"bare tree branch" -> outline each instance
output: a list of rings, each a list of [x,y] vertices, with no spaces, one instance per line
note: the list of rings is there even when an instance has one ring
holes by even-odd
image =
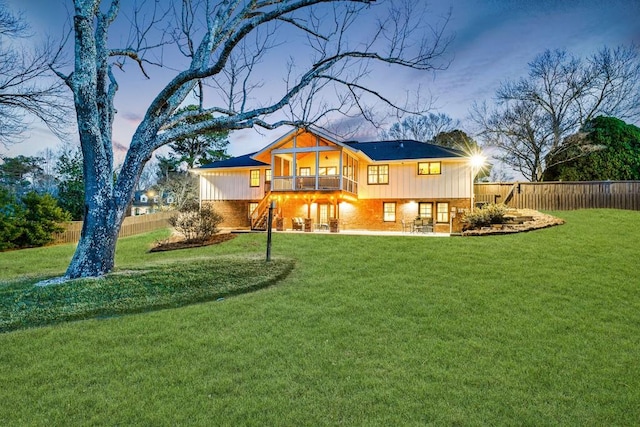
[[[36,48],[30,48],[17,42],[17,38],[29,37],[27,24],[21,15],[14,15],[0,3],[0,143],[5,145],[21,141],[34,118],[42,122],[55,134],[61,137],[66,136],[70,106],[63,82],[59,81],[49,66],[54,60],[56,52],[53,48],[53,44],[49,43]],[[13,38],[12,43],[5,43],[6,38]]]

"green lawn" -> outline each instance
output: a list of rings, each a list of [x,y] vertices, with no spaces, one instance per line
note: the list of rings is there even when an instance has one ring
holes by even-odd
[[[144,313],[72,322],[0,334],[0,425],[378,425],[638,425],[640,421],[640,211],[586,210],[555,213],[568,222],[562,226],[518,235],[442,238],[289,234],[274,234],[273,254],[279,260],[295,260],[292,273],[274,286],[217,301]],[[221,270],[220,260],[255,259],[264,255],[265,235],[247,234],[218,246],[167,253],[145,253],[149,245],[160,233],[121,240],[116,263],[121,272],[136,267],[181,270],[195,261]],[[72,246],[0,253],[0,290],[11,291],[39,278],[61,274],[72,253]],[[173,281],[181,281],[179,273],[166,275]]]

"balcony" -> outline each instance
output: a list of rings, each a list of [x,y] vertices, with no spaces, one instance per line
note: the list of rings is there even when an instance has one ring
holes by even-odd
[[[355,181],[346,177],[338,175],[319,175],[315,176],[273,176],[270,190],[274,192],[295,191],[345,191],[357,195],[358,191],[358,183]]]

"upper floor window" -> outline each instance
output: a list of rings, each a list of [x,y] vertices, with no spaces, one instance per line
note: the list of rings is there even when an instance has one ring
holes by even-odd
[[[146,195],[142,194],[140,197],[140,201],[141,203],[145,203],[148,202],[148,197]]]
[[[265,182],[271,182],[272,180],[272,170],[270,169],[266,169],[265,172]]]
[[[389,165],[368,165],[368,184],[389,184]]]
[[[337,168],[335,167],[319,167],[318,169],[319,175],[337,175]]]
[[[260,170],[250,170],[250,187],[259,187],[260,185]]]
[[[441,174],[441,162],[418,162],[418,175],[437,175]]]
[[[310,176],[310,167],[300,167],[299,171],[299,175],[302,176]]]

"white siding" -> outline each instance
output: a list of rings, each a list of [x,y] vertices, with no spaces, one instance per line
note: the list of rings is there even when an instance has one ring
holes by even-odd
[[[359,188],[358,199],[371,199],[420,198],[427,199],[440,198],[444,199],[457,198],[471,198],[471,168],[466,161],[460,162],[442,162],[441,163],[441,175],[417,175],[417,162],[389,163],[389,185],[367,185],[367,165],[362,162],[359,171]],[[385,164],[383,161],[376,164]]]
[[[250,187],[250,169],[234,170],[213,170],[200,174],[200,200],[203,201],[213,200],[217,201],[230,200],[261,200],[264,196],[264,190],[265,168],[260,168],[260,187]]]

